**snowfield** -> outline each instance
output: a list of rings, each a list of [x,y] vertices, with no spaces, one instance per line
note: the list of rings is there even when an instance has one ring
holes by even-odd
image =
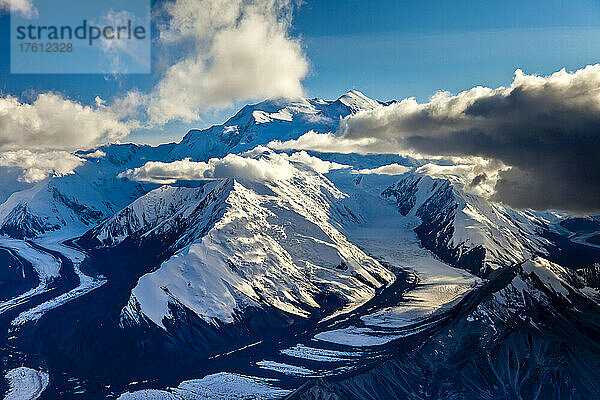
[[[34,400],[39,398],[48,385],[49,381],[49,377],[48,373],[25,367],[20,367],[11,370],[5,375],[9,385],[8,391],[3,400]]]
[[[362,354],[359,352],[352,352],[324,349],[309,347],[303,344],[297,344],[296,346],[286,349],[281,350],[280,353],[293,357],[303,359],[325,362],[334,362],[345,361],[350,358],[358,357]]]
[[[196,379],[183,382],[176,388],[168,390],[141,390],[133,392],[128,392],[121,395],[117,400],[260,400],[279,399],[290,392],[272,386],[270,380],[253,377],[237,374],[223,372],[207,376],[201,379]]]
[[[288,146],[336,131],[345,117],[386,105],[353,90],[333,102],[316,99],[270,100],[246,106],[223,124],[191,131],[179,142],[152,147],[117,143],[75,153],[83,162],[69,175],[56,174],[7,196],[0,206],[0,247],[22,262],[23,275],[31,262],[40,284],[26,276],[21,294],[0,302],[0,315],[7,330],[2,355],[8,385],[7,400],[87,396],[101,399],[121,393],[119,400],[179,400],[280,399],[309,379],[341,375],[330,381],[315,380],[319,391],[356,377],[358,399],[392,388],[415,397],[438,390],[454,393],[476,389],[491,399],[498,390],[513,390],[533,378],[532,386],[558,383],[559,395],[598,359],[588,355],[589,338],[598,336],[597,320],[592,317],[600,300],[600,254],[596,245],[582,246],[600,230],[598,218],[572,218],[564,213],[517,210],[489,199],[500,169],[475,159],[432,159],[400,154],[349,154],[302,151]],[[81,298],[107,283],[105,276],[86,274],[86,256],[92,270],[101,271],[112,280],[92,296]],[[88,363],[99,356],[124,362],[116,375],[110,362]],[[43,371],[21,366],[32,360],[59,370]],[[21,269],[11,264],[7,279],[19,282]],[[464,356],[469,365],[445,380]],[[573,376],[561,375],[567,362],[575,366]],[[497,345],[499,357],[489,357],[489,349]],[[599,380],[584,378],[584,389]],[[546,324],[554,328],[551,335],[542,334]],[[557,263],[577,258],[568,268]],[[374,378],[361,381],[359,377],[373,372]],[[538,371],[551,368],[550,375],[538,375]],[[79,248],[70,247],[69,240],[75,238]],[[473,183],[485,174],[484,183]],[[156,372],[168,372],[157,380]],[[51,318],[41,318],[52,309]]]
[[[286,375],[309,376],[315,376],[315,371],[302,367],[297,366],[274,361],[267,360],[263,360],[256,363],[259,367],[268,370],[270,370],[282,373]]]
[[[234,312],[250,307],[271,306],[288,313],[303,317],[309,316],[312,309],[321,307],[314,298],[325,291],[342,299],[346,305],[344,312],[354,309],[375,296],[376,289],[391,284],[395,278],[393,274],[350,242],[340,231],[346,221],[359,219],[360,215],[341,206],[340,202],[345,196],[326,179],[301,163],[294,163],[293,174],[289,179],[257,181],[234,180],[226,196],[222,197],[224,213],[208,232],[167,261],[156,271],[141,277],[124,312],[124,316],[135,321],[139,312],[164,329],[163,318],[170,318],[169,304],[183,306],[211,324],[234,322]],[[256,157],[277,162],[282,156],[264,149]]]

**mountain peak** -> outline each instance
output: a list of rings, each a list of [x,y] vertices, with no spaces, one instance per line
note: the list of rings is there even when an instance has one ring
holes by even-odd
[[[381,103],[368,97],[361,92],[356,90],[350,90],[345,94],[338,98],[337,100],[351,109],[355,112],[360,110],[367,109],[372,109],[381,105]]]

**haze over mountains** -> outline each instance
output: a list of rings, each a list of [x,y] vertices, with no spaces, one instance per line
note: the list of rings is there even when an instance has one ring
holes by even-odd
[[[0,251],[2,255],[0,318],[4,332],[1,356],[9,390],[44,390],[40,398],[201,399],[238,394],[240,398],[347,399],[428,398],[451,399],[502,398],[593,398],[600,395],[600,313],[600,219],[555,211],[518,210],[493,200],[494,184],[504,166],[476,157],[427,157],[411,155],[300,151],[283,147],[310,132],[315,135],[335,132],[348,115],[375,112],[387,105],[352,90],[333,102],[318,99],[270,100],[246,106],[222,125],[188,132],[181,142],[154,147],[115,143],[75,154],[84,161],[70,174],[57,173],[22,190],[6,194],[0,207]],[[16,368],[26,366],[22,372],[33,386],[14,378]]]

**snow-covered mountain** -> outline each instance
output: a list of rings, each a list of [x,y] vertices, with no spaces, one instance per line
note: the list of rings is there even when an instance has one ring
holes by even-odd
[[[256,104],[243,107],[238,113],[223,124],[214,126],[204,130],[191,130],[178,145],[171,150],[170,155],[171,159],[182,159],[190,156],[193,160],[205,160],[211,157],[222,157],[229,153],[237,153],[249,150],[259,145],[265,145],[274,140],[287,140],[296,139],[308,131],[323,132],[335,131],[341,119],[351,114],[364,110],[369,110],[386,103],[376,101],[369,98],[357,91],[351,91],[334,101],[327,101],[315,98],[307,99],[288,100],[284,99],[264,101]]]
[[[334,187],[325,177],[301,163],[291,163],[292,174],[284,179],[257,181],[245,179],[222,179],[209,181],[196,188],[163,186],[150,192],[86,234],[81,240],[112,247],[124,241],[143,241],[151,238],[176,253],[156,271],[140,278],[123,313],[126,322],[137,322],[147,319],[159,326],[167,328],[165,321],[172,318],[171,308],[183,307],[211,324],[231,323],[242,316],[245,308],[272,307],[304,318],[323,307],[329,307],[325,299],[340,308],[352,309],[374,297],[377,290],[392,283],[395,278],[393,274],[350,242],[340,231],[345,222],[360,219],[360,210],[350,211],[339,202],[346,196]],[[265,160],[288,157],[268,151],[254,157]]]
[[[529,210],[515,210],[503,204],[491,202],[480,195],[468,192],[464,176],[444,172],[449,168],[426,165],[406,174],[381,194],[385,197],[394,199],[401,214],[419,217],[422,222],[416,231],[424,247],[432,251],[444,260],[478,274],[486,274],[491,270],[516,264],[537,255],[547,255],[551,242],[542,235],[561,219],[563,215],[548,212],[540,213]]]
[[[156,185],[146,185],[121,179],[116,176],[124,169],[140,166],[149,158],[161,157],[165,149],[160,147],[140,146],[132,145],[107,145],[93,151],[80,151],[75,154],[86,161],[71,174],[61,175],[53,175],[27,189],[11,194],[7,200],[0,205],[0,233],[17,238],[32,238],[48,232],[66,231],[80,234],[114,213]]]
[[[46,232],[59,230],[68,227],[81,230],[84,226],[92,226],[113,213],[112,206],[98,190],[77,174],[60,177],[53,177],[41,182],[29,189],[12,194],[0,208],[0,233],[17,238],[30,238]]]
[[[113,247],[126,240],[142,242],[151,238],[168,238],[172,240],[167,243],[165,250],[177,250],[194,239],[201,236],[210,226],[211,222],[220,218],[225,201],[233,183],[228,180],[207,182],[197,187],[181,187],[163,186],[153,190],[142,196],[104,222],[90,230],[80,239],[81,243],[87,242],[94,247],[105,246]]]
[[[310,130],[321,132],[335,130],[341,118],[358,111],[371,109],[383,103],[370,99],[360,92],[350,91],[333,102],[318,99],[268,100],[242,108],[236,115],[221,125],[216,125],[204,130],[191,130],[180,142],[156,147],[131,144],[108,145],[87,151],[75,152],[77,156],[85,160],[82,165],[76,168],[73,175],[51,177],[26,190],[16,193],[0,205],[0,233],[16,237],[34,237],[47,231],[68,230],[80,232],[83,227],[90,226],[109,216],[157,185],[144,186],[117,177],[119,173],[131,168],[139,167],[149,161],[161,161],[166,162],[188,158],[198,161],[205,161],[212,157],[222,157],[227,154],[249,150],[259,145],[265,145],[273,140],[295,139]]]
[[[73,174],[55,175],[11,195],[0,206],[0,267],[11,269],[7,275],[23,293],[3,297],[0,319],[12,327],[1,346],[8,371],[27,364],[37,376],[49,375],[48,398],[107,397],[172,399],[193,389],[190,379],[220,385],[220,379],[250,382],[280,396],[302,386],[292,399],[409,398],[551,398],[556,393],[574,398],[596,398],[599,366],[600,224],[597,218],[576,218],[563,213],[517,210],[490,200],[453,160],[429,160],[397,155],[278,152],[264,146],[272,141],[296,139],[308,131],[333,132],[343,117],[384,104],[352,91],[332,102],[317,99],[269,100],[245,107],[223,124],[188,132],[181,142],[154,147],[129,144],[114,144],[75,153],[83,161]],[[51,262],[53,279],[46,279],[41,272]],[[174,389],[136,392],[137,387]]]
[[[453,399],[584,399],[597,397],[600,390],[596,366],[600,352],[596,339],[600,333],[598,290],[574,281],[571,272],[541,257],[536,257],[521,264],[502,270],[485,286],[455,307],[454,312],[448,314],[439,329],[433,329],[416,347],[406,346],[402,352],[395,352],[389,359],[361,372],[341,378],[312,380],[287,397],[291,400],[327,399],[344,400],[404,398],[413,399],[431,398],[448,400]]]

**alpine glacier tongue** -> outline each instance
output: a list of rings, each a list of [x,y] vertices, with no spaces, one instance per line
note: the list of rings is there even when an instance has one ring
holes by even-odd
[[[403,175],[401,179],[383,191],[382,196],[395,200],[400,214],[419,217],[423,223],[415,229],[424,247],[435,253],[443,260],[467,269],[477,274],[487,274],[491,270],[521,262],[537,254],[547,254],[546,248],[551,243],[540,234],[548,230],[550,221],[542,214],[528,210],[518,211],[501,204],[491,202],[479,195],[467,192],[465,178],[455,175],[444,175],[431,176],[424,166],[414,172]]]

